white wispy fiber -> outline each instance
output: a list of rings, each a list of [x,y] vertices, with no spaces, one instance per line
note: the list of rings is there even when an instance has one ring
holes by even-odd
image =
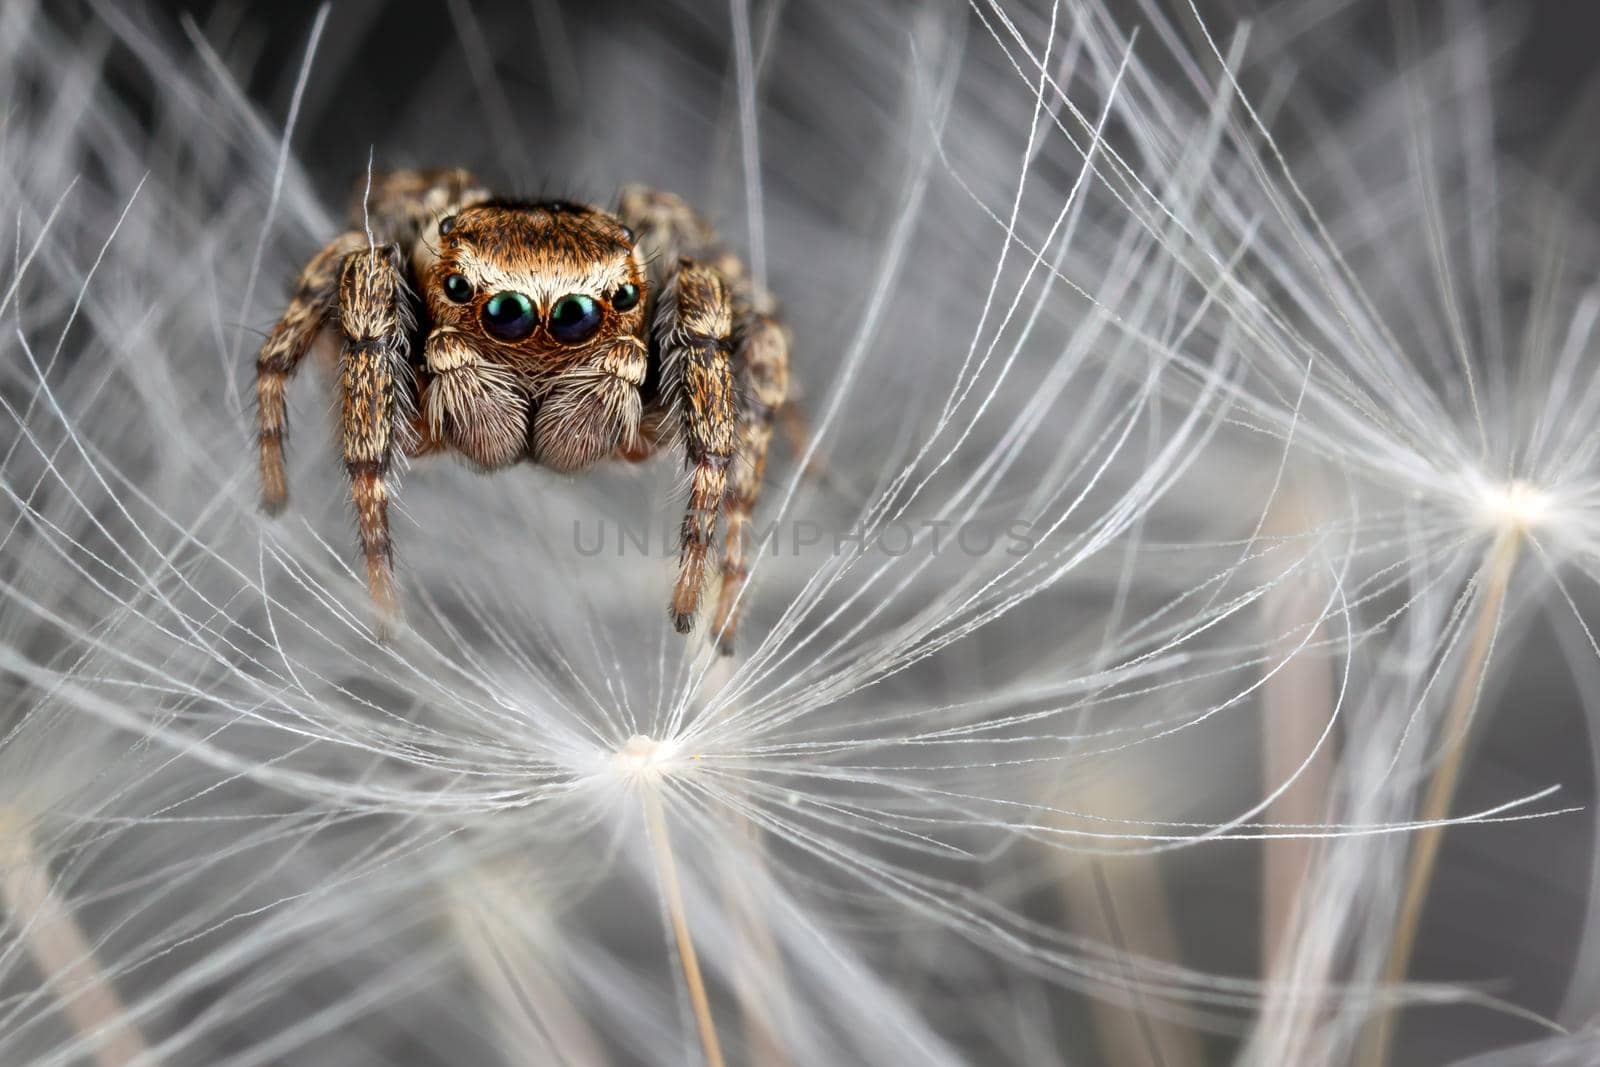
[[[75,14],[20,0],[0,8],[0,227],[7,255],[0,305],[0,677],[7,719],[0,740],[0,1061],[37,1064],[886,1063],[1263,1063],[1422,1062],[1519,1043],[1528,1056],[1582,1054],[1600,960],[1583,917],[1592,897],[1589,756],[1577,780],[1462,744],[1508,716],[1543,716],[1565,752],[1591,745],[1577,698],[1600,657],[1587,620],[1596,568],[1593,236],[1585,210],[1499,147],[1490,106],[1506,21],[1460,7],[1441,25],[1396,19],[1399,60],[1374,54],[1322,5],[1286,5],[1250,28],[1143,3],[447,5],[408,29],[341,5],[262,31],[246,8],[177,23],[106,1]],[[792,325],[806,437],[778,447],[755,524],[772,535],[756,557],[736,656],[673,633],[666,612],[684,477],[674,460],[567,476],[530,467],[483,478],[445,460],[402,471],[394,527],[407,625],[384,641],[374,633],[317,369],[292,391],[291,510],[274,521],[256,512],[251,354],[372,159],[380,167],[464,164],[507,192],[607,198],[641,179],[689,196],[766,275]],[[1494,908],[1555,913],[1524,956],[1469,936],[1466,963],[1429,947],[1428,927],[1536,929]],[[1334,55],[1364,76],[1354,104],[1335,114],[1316,90],[1317,64]],[[1518,858],[1541,846],[1576,856],[1534,876]],[[1437,890],[1465,874],[1495,888],[1463,901]]]

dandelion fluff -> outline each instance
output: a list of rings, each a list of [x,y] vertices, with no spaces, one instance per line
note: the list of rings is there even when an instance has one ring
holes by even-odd
[[[879,1063],[1204,1062],[1214,1047],[1256,1062],[1339,1062],[1389,1006],[1424,1004],[1495,1020],[1507,1044],[1586,1020],[1414,965],[1383,981],[1410,851],[1430,833],[1574,842],[1585,825],[1548,775],[1466,776],[1456,805],[1423,802],[1457,706],[1471,722],[1499,714],[1523,668],[1531,617],[1548,608],[1575,661],[1589,661],[1591,392],[1577,376],[1591,327],[1586,230],[1562,208],[1563,254],[1546,261],[1496,244],[1516,206],[1557,204],[1529,173],[1506,173],[1485,128],[1492,19],[1462,18],[1365,90],[1349,115],[1325,116],[1292,79],[1316,55],[1299,9],[1183,43],[1185,11],[1094,4],[833,5],[735,3],[610,9],[453,3],[416,15],[419,45],[343,4],[258,34],[246,10],[176,23],[102,3],[75,17],[26,1],[0,11],[0,71],[11,108],[0,145],[0,224],[9,234],[3,301],[0,664],[8,711],[0,1059],[45,1063]],[[569,476],[530,466],[483,478],[445,461],[401,471],[395,531],[407,626],[380,641],[357,573],[323,382],[291,392],[293,509],[271,521],[255,511],[247,359],[285,298],[284,281],[333,229],[340,199],[370,166],[469,165],[497,189],[598,199],[639,179],[682,193],[710,214],[784,302],[808,427],[772,463],[737,657],[673,633],[662,611],[685,480],[671,462]],[[1287,843],[1301,848],[1286,890],[1257,887],[1256,859]],[[1280,948],[1260,964],[1257,900],[1276,891]],[[1297,154],[1272,132],[1290,114],[1328,134]],[[1304,716],[1289,733],[1261,730],[1261,715]],[[1589,899],[1588,865],[1559,889]]]

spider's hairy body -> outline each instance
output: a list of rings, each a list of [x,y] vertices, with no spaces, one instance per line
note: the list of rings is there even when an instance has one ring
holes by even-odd
[[[732,647],[751,511],[757,499],[773,421],[787,399],[789,336],[775,316],[770,295],[752,283],[706,222],[677,196],[639,187],[625,189],[616,214],[574,202],[499,200],[463,170],[394,172],[364,183],[347,229],[314,256],[257,359],[258,423],[263,507],[277,512],[288,498],[283,461],[287,381],[325,327],[340,334],[341,443],[371,590],[383,617],[397,610],[387,512],[391,458],[451,450],[486,472],[525,461],[574,472],[611,457],[640,460],[664,447],[681,445],[691,470],[689,507],[682,528],[679,576],[670,611],[680,633],[693,625],[720,516],[727,516],[716,629],[724,652]]]

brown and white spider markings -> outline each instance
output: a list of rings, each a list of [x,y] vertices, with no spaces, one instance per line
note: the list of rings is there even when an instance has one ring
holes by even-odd
[[[380,174],[359,187],[350,227],[318,252],[303,270],[296,291],[257,358],[258,426],[263,508],[275,514],[288,499],[283,456],[287,383],[325,326],[339,333],[342,447],[369,584],[382,623],[397,614],[386,485],[395,450],[409,457],[452,449],[486,472],[525,460],[572,472],[613,456],[636,461],[681,441],[692,475],[670,614],[679,633],[690,631],[697,612],[719,514],[726,516],[715,630],[723,653],[731,652],[750,539],[750,516],[760,491],[773,421],[787,398],[789,335],[776,316],[773,299],[719,243],[713,229],[678,196],[637,186],[623,190],[616,214],[568,201],[497,199],[463,169]]]

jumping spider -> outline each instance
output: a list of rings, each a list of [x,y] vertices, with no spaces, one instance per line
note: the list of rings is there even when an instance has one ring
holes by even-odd
[[[338,330],[342,444],[369,586],[383,621],[399,608],[392,569],[386,480],[395,450],[412,457],[452,449],[485,472],[525,461],[572,472],[613,456],[638,461],[681,440],[692,473],[671,615],[679,633],[693,628],[719,512],[727,516],[715,629],[723,653],[731,652],[752,510],[759,494],[773,422],[787,396],[789,336],[775,315],[772,296],[752,281],[705,221],[675,195],[638,187],[624,188],[616,214],[562,200],[521,201],[495,197],[464,170],[397,171],[362,183],[348,228],[313,257],[257,359],[258,426],[263,508],[275,514],[288,499],[283,457],[287,383],[326,325]]]

